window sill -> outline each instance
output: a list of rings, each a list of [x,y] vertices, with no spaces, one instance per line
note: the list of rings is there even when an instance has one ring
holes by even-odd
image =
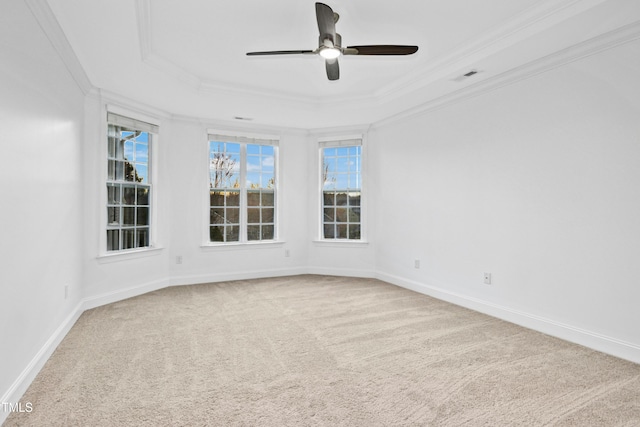
[[[346,240],[314,240],[313,243],[315,246],[334,247],[338,247],[343,248],[347,247],[362,248],[369,246],[369,241],[359,240],[350,240],[344,239]]]
[[[163,247],[148,247],[150,248],[137,249],[105,253],[101,254],[96,257],[99,263],[106,263],[122,261],[132,259],[136,259],[159,255],[164,249]]]
[[[247,242],[239,243],[235,242],[231,243],[205,243],[200,246],[201,250],[206,251],[229,250],[261,249],[266,249],[275,247],[279,247],[283,246],[287,242],[283,241],[259,241],[257,242]]]

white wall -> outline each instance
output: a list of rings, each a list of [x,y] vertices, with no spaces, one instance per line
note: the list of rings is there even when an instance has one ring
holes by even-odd
[[[297,274],[303,272],[307,263],[306,236],[307,225],[306,204],[306,163],[308,148],[305,142],[304,132],[292,130],[278,130],[254,128],[245,128],[244,132],[273,135],[279,139],[279,162],[278,191],[280,195],[277,208],[280,243],[209,247],[202,247],[207,235],[205,225],[208,203],[208,154],[207,129],[216,129],[232,131],[242,131],[226,124],[181,120],[174,120],[164,137],[167,141],[170,161],[166,169],[171,187],[171,208],[169,217],[164,220],[171,223],[170,275],[172,284],[188,284],[255,277]],[[182,257],[182,264],[175,263],[178,256]],[[285,250],[289,250],[289,257],[285,257]]]
[[[55,336],[57,330],[74,311],[80,299],[82,282],[83,217],[82,208],[83,94],[70,75],[24,2],[20,1],[2,1],[0,5],[0,143],[3,151],[0,157],[0,222],[2,229],[0,246],[0,402],[19,397],[22,383],[18,381],[48,340]],[[69,286],[66,300],[64,286]],[[0,411],[0,422],[5,414]]]
[[[640,72],[640,42],[629,43],[455,105],[375,126],[364,141],[367,244],[340,245],[313,241],[318,238],[319,200],[317,132],[247,128],[258,133],[275,132],[280,136],[279,221],[282,244],[203,249],[203,214],[206,201],[206,128],[226,125],[181,119],[97,90],[85,97],[23,2],[0,2],[0,39],[21,42],[0,44],[0,175],[2,179],[0,299],[0,390],[3,400],[17,400],[65,330],[83,309],[170,285],[310,272],[314,273],[374,276],[640,361],[640,312],[636,306],[640,296],[637,279],[640,275],[640,186],[640,87],[635,79]],[[156,251],[133,255],[101,256],[100,232],[104,213],[105,107],[107,103],[155,117],[161,124],[161,135],[156,147]],[[482,273],[492,272],[493,285],[482,285]]]
[[[638,82],[640,42],[636,41],[454,105],[379,126],[371,133],[373,168],[377,171],[376,236],[376,265],[379,277],[584,343],[590,344],[640,361],[640,286],[640,221],[640,86]],[[493,285],[483,285],[483,272],[493,273]],[[421,260],[421,269],[414,269],[414,259]]]
[[[171,164],[169,144],[171,139],[164,137],[165,127],[170,128],[170,122],[160,113],[135,105],[128,101],[111,94],[104,95],[96,91],[85,98],[85,146],[84,159],[86,166],[84,172],[85,233],[84,237],[85,249],[83,256],[84,278],[85,285],[83,291],[84,307],[89,308],[164,287],[169,284],[169,251],[171,226],[168,220],[171,203],[171,192],[170,177],[161,171],[167,170]],[[128,114],[133,117],[160,124],[161,135],[152,142],[151,153],[152,159],[151,170],[155,212],[152,239],[155,250],[131,254],[106,254],[104,236],[106,209],[105,205],[106,155],[106,120],[107,108],[117,108],[116,112]]]
[[[307,139],[308,152],[307,159],[307,172],[305,176],[307,200],[307,208],[308,226],[306,232],[306,242],[309,254],[308,265],[308,273],[319,274],[364,277],[371,277],[375,276],[374,249],[373,242],[375,235],[373,201],[376,197],[377,189],[371,182],[370,178],[375,177],[375,172],[370,161],[369,152],[368,127],[355,126],[311,131]],[[318,140],[349,138],[353,136],[362,136],[362,218],[362,241],[356,242],[333,242],[320,240],[322,219],[321,208],[322,199],[320,170],[321,166],[321,153]]]

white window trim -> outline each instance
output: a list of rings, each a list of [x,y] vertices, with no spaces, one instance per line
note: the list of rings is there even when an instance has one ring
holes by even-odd
[[[142,113],[130,110],[120,106],[111,104],[104,104],[101,110],[101,134],[98,152],[101,171],[99,197],[100,212],[99,248],[97,258],[100,262],[111,260],[116,260],[136,258],[153,255],[164,248],[158,242],[158,184],[158,149],[160,137],[160,119]],[[148,247],[114,251],[107,251],[106,231],[107,227],[107,211],[106,207],[107,193],[106,185],[108,173],[107,159],[106,154],[108,150],[108,140],[107,135],[109,122],[107,117],[110,113],[139,122],[144,123],[155,128],[147,130],[154,130],[150,143],[150,171],[151,193],[150,241]]]
[[[367,137],[366,133],[359,133],[355,134],[350,134],[327,136],[317,138],[317,188],[315,200],[316,224],[315,234],[316,238],[312,241],[314,245],[344,247],[348,246],[361,247],[368,245],[368,214],[369,210],[367,206],[367,176],[366,171],[368,167],[366,144]],[[356,240],[352,239],[324,239],[323,234],[322,201],[323,193],[323,182],[322,178],[323,164],[323,149],[331,147],[352,146],[355,145],[361,145],[361,216],[360,220],[361,226],[361,232],[360,239]]]
[[[205,142],[203,151],[205,177],[203,186],[202,211],[202,242],[200,246],[202,250],[209,250],[217,248],[238,249],[254,247],[281,245],[285,243],[282,239],[279,226],[280,222],[281,191],[280,178],[280,155],[279,151],[280,139],[279,135],[216,129],[208,128],[205,134]],[[275,206],[274,231],[275,239],[271,240],[246,241],[247,212],[246,205],[246,190],[245,197],[241,197],[240,208],[240,242],[210,242],[209,237],[210,216],[209,181],[209,143],[212,136],[219,136],[224,142],[241,143],[241,158],[246,160],[246,144],[274,145],[275,191]],[[245,172],[242,167],[239,177],[243,183]]]

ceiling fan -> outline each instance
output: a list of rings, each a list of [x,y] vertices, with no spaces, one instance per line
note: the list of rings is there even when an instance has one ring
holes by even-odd
[[[340,16],[325,4],[319,3],[315,3],[317,23],[320,35],[318,48],[314,50],[289,50],[254,52],[249,52],[245,55],[252,56],[269,55],[306,54],[318,54],[325,59],[327,76],[329,80],[339,80],[339,69],[338,58],[342,55],[409,55],[414,53],[418,50],[418,46],[396,45],[367,45],[342,47],[342,40],[340,34],[336,33],[335,24]]]

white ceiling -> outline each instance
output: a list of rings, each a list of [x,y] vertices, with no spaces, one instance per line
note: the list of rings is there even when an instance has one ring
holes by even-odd
[[[420,49],[415,55],[403,57],[367,57],[349,56],[340,58],[341,79],[333,82],[327,80],[322,59],[317,56],[284,56],[246,57],[246,51],[315,49],[318,37],[313,0],[236,1],[229,0],[48,0],[49,5],[93,86],[177,115],[207,119],[232,120],[236,117],[250,118],[256,124],[303,128],[322,128],[372,123],[418,106],[438,102],[461,92],[491,83],[555,53],[590,40],[599,40],[616,29],[633,27],[640,19],[640,0],[406,0],[393,2],[378,0],[326,0],[327,4],[341,15],[336,29],[342,36],[344,45],[379,44],[416,44]],[[459,77],[471,69],[480,71],[475,76],[464,79]]]

